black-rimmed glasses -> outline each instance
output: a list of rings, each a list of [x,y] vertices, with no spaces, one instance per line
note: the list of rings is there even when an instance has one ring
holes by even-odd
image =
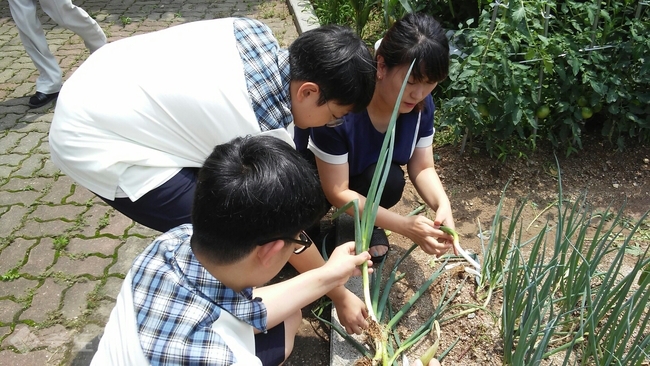
[[[286,242],[296,243],[299,246],[293,250],[294,254],[300,254],[313,244],[313,240],[303,231],[298,234],[298,238],[284,238],[286,237],[272,239],[270,240],[266,240],[262,243],[257,245],[263,245],[266,243],[277,240],[283,240]]]
[[[334,119],[326,124],[325,126],[332,128],[335,127],[342,125],[344,122],[344,121],[343,117],[336,117],[329,106],[329,102],[326,102],[328,109],[330,113]]]

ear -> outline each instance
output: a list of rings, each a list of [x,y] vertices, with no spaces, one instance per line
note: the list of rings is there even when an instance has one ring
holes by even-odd
[[[382,80],[386,75],[387,69],[383,56],[379,55],[377,57],[377,70],[376,77],[378,80]]]
[[[263,245],[258,246],[256,254],[259,262],[262,266],[268,267],[273,261],[278,254],[283,250],[285,246],[285,242],[282,240],[274,240],[276,241],[269,242]]]
[[[299,102],[301,102],[309,98],[314,96],[319,97],[320,87],[316,83],[310,82],[304,82],[299,86],[296,97]]]

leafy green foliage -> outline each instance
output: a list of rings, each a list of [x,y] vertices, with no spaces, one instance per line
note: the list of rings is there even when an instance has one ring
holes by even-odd
[[[353,17],[353,11],[350,3],[346,0],[314,0],[312,3],[317,17],[318,17],[320,24],[324,25],[331,24],[351,24]]]
[[[131,23],[132,21],[133,20],[129,17],[122,15],[119,18],[119,19],[123,26],[125,26]]]
[[[61,250],[65,248],[66,248],[69,243],[69,237],[66,235],[62,235],[55,238],[54,238],[53,242],[53,246],[55,250]]]
[[[0,281],[12,281],[21,277],[19,273],[18,268],[12,268],[0,276]]]
[[[448,29],[459,28],[451,40],[464,55],[452,57],[449,77],[435,92],[439,102],[440,126],[453,132],[457,141],[477,143],[495,158],[504,159],[509,156],[524,158],[536,148],[540,139],[548,140],[568,155],[581,149],[583,133],[599,133],[620,149],[633,142],[650,143],[650,36],[650,7],[644,1],[613,0],[608,2],[563,0],[554,2],[543,0],[480,2],[476,5],[467,1],[383,0],[314,0],[317,14],[323,24],[336,23],[352,26],[361,35],[381,35],[383,31],[368,28],[368,23],[376,12],[381,14],[379,21],[385,29],[408,12],[424,12],[432,15]]]
[[[646,21],[650,11],[624,1],[602,3],[565,1],[556,3],[534,0],[525,2],[496,3],[492,8],[484,7],[475,27],[472,18],[463,24],[452,39],[466,55],[452,57],[449,79],[442,86],[441,125],[451,128],[457,135],[464,134],[484,143],[487,151],[498,158],[535,149],[539,137],[547,138],[556,146],[562,146],[568,155],[581,148],[581,135],[586,131],[598,130],[620,148],[628,141],[650,142],[650,62],[650,38],[646,36],[650,31],[650,23]]]

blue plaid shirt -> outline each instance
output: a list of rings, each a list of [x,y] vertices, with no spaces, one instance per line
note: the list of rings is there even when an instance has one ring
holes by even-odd
[[[238,49],[243,63],[248,92],[252,102],[252,106],[262,131],[284,128],[293,121],[289,89],[290,83],[290,68],[288,51],[280,48],[270,29],[264,24],[256,20],[241,18],[233,20],[234,32]]]
[[[216,365],[229,365],[235,362],[233,354],[222,338],[212,330],[212,325],[219,317],[222,311],[226,311],[242,321],[262,331],[266,331],[267,312],[266,308],[259,299],[253,299],[251,287],[237,293],[226,287],[201,266],[191,250],[190,240],[193,230],[189,223],[171,230],[157,238],[145,251],[136,258],[132,270],[133,278],[132,285],[134,306],[140,342],[145,355],[155,365],[205,364]]]

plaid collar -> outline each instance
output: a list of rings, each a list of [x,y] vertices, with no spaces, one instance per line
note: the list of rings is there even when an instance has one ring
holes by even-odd
[[[141,333],[150,331],[160,336],[157,327],[165,323],[175,324],[197,322],[197,314],[203,314],[200,321],[209,325],[217,319],[221,310],[225,310],[241,320],[262,331],[266,331],[267,314],[265,305],[257,298],[252,298],[252,288],[248,288],[238,293],[227,287],[203,268],[192,252],[189,241],[194,230],[189,223],[177,227],[158,237],[135,261],[132,269],[133,277],[132,285],[134,302],[139,328]],[[170,331],[169,338],[173,337],[174,331]]]
[[[211,275],[200,263],[196,258],[189,244],[189,235],[186,241],[172,246],[168,246],[165,256],[167,261],[172,264],[174,270],[180,274],[179,278],[183,281],[183,286],[186,286],[202,298],[227,311],[237,318],[262,331],[266,331],[266,309],[260,298],[252,298],[252,288],[246,288],[238,293],[227,287],[220,281]]]
[[[266,331],[267,321],[266,307],[260,300],[252,298],[252,289],[248,288],[240,292],[235,292],[224,285],[201,266],[191,250],[190,241],[193,230],[189,223],[175,228],[160,236],[141,254],[135,260],[131,270],[133,302],[140,344],[144,353],[153,365],[176,365],[184,363],[209,364],[231,364],[237,361],[227,341],[212,329],[213,325],[219,318],[223,311],[227,311],[240,320],[262,331]]]

